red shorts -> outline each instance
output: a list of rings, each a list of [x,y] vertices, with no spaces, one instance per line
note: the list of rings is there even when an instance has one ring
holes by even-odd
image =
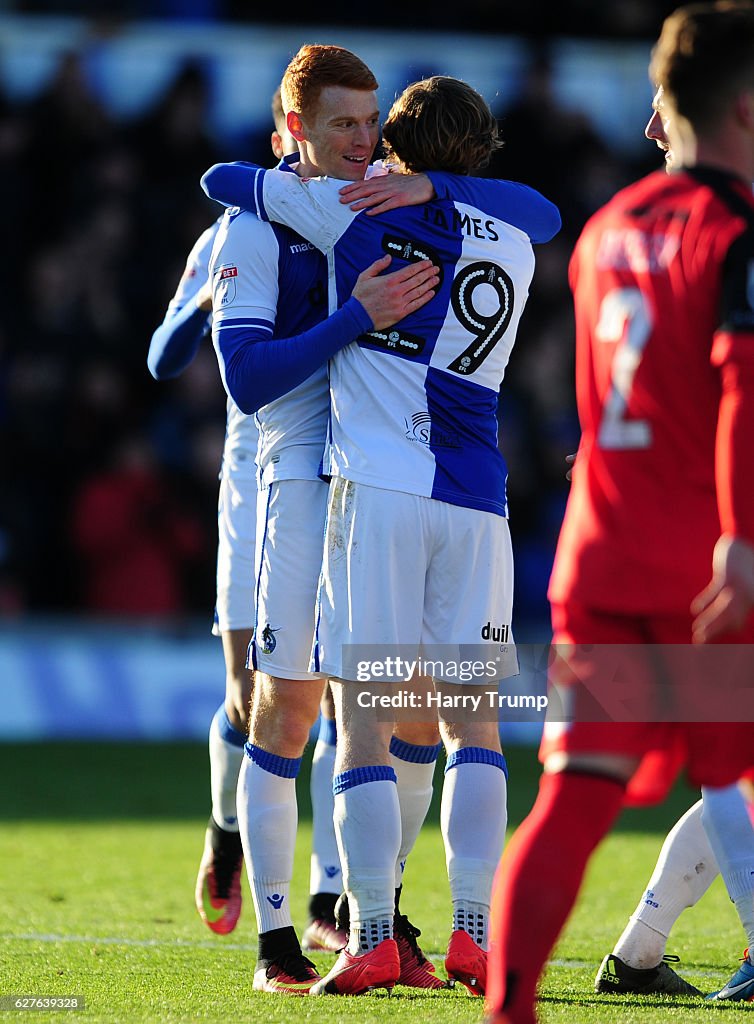
[[[693,787],[729,785],[754,766],[754,722],[678,721],[657,720],[656,714],[642,721],[586,720],[577,714],[575,720],[546,722],[540,749],[541,762],[554,753],[609,754],[636,758],[641,761],[627,788],[626,803],[633,805],[647,805],[664,799],[684,765],[688,781]],[[620,691],[621,677],[616,670],[615,687],[628,708],[636,679],[643,674],[646,693],[656,692],[657,681],[650,677],[656,666],[651,655],[653,645],[690,645],[691,636],[691,615],[639,617],[598,612],[572,602],[567,605],[552,605],[553,643],[557,655],[550,673],[551,681],[567,688],[573,678],[589,688],[589,674],[598,671],[604,675],[606,651],[635,652],[637,656],[629,673],[631,688]],[[754,627],[727,639],[725,643],[754,644]],[[719,680],[706,678],[700,688],[708,695],[714,692]],[[599,645],[600,659],[590,649],[590,645]],[[677,648],[679,658],[692,648]],[[637,718],[636,710],[627,717]],[[611,676],[607,689],[614,684]]]

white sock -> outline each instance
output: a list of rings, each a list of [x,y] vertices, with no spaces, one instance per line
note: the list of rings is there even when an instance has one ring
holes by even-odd
[[[671,830],[665,840],[645,893],[612,951],[628,965],[636,969],[649,969],[657,966],[662,960],[670,931],[683,910],[694,905],[707,890],[718,873],[718,866],[702,822],[702,801],[700,800],[683,815]]]
[[[234,728],[229,720],[223,703],[218,709],[211,722],[209,734],[210,778],[212,805],[212,816],[216,824],[226,831],[235,833],[239,830],[236,807],[236,796],[239,772],[244,755],[245,734]]]
[[[336,748],[336,730],[335,721],[321,717],[318,737],[313,756],[310,787],[312,806],[312,850],[310,864],[310,894],[327,893],[340,894],[343,887],[341,867],[333,818],[334,810],[333,779]]]
[[[735,783],[734,785],[720,788],[703,787],[703,822],[729,895],[735,906],[745,932],[750,950],[754,953],[754,833],[746,801]]]
[[[453,930],[467,930],[480,948],[487,949],[490,901],[493,878],[503,850],[507,820],[507,767],[501,754],[482,747],[465,747],[451,754],[447,761],[441,804],[441,823],[453,908]]]
[[[388,766],[366,766],[345,771],[336,775],[334,781],[336,832],[343,870],[343,880],[349,903],[350,927],[348,950],[355,955],[368,951],[384,939],[392,937],[395,894],[394,880],[396,859],[400,843],[400,813],[395,774]]]
[[[395,888],[400,887],[407,857],[413,848],[429,808],[432,799],[434,770],[441,745],[432,746],[412,744],[393,737],[390,746],[390,760],[396,775],[401,818],[401,841],[395,871]]]
[[[238,793],[238,815],[247,873],[256,912],[258,934],[292,925],[289,891],[293,870],[297,823],[296,778],[302,760],[278,757],[248,742],[239,778]]]

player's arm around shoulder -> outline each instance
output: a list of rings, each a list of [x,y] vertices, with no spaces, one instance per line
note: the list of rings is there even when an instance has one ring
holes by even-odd
[[[382,168],[378,168],[383,173],[376,173],[358,182],[352,182],[340,189],[340,202],[349,206],[352,211],[357,212],[365,211],[371,216],[407,206],[424,204],[435,198],[435,189],[430,179],[425,173],[409,174],[393,171],[387,172]]]
[[[258,174],[263,168],[259,165],[247,162],[235,161],[213,164],[201,177],[200,184],[206,195],[211,199],[227,207],[238,207],[242,209],[252,210],[254,205],[254,189]]]
[[[543,243],[551,240],[560,230],[562,223],[558,207],[536,190],[522,183],[498,179],[489,179],[431,171],[427,173],[438,198],[465,203],[483,210],[525,232],[533,243]]]
[[[302,178],[290,170],[268,169],[249,164],[215,164],[202,176],[201,186],[209,197],[228,206],[237,206],[252,213],[261,220],[277,222],[288,226],[325,253],[331,250],[356,214],[339,202],[339,191],[343,183],[327,177]]]
[[[340,189],[340,203],[348,205],[353,212],[366,212],[368,216],[387,212],[401,207],[424,204],[436,198],[460,202],[483,209],[525,231],[533,242],[548,242],[561,228],[561,219],[557,207],[533,188],[519,183],[501,180],[478,178],[438,171],[414,174],[394,172],[352,183]]]

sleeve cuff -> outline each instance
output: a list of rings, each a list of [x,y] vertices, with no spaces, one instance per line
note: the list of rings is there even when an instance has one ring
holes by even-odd
[[[341,308],[342,313],[348,316],[354,325],[354,338],[362,333],[374,331],[374,324],[366,310],[359,300],[352,295]]]

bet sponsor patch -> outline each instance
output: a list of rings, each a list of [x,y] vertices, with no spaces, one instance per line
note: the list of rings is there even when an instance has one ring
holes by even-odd
[[[213,305],[217,308],[228,306],[236,299],[236,280],[238,276],[238,268],[234,265],[223,265],[218,268],[215,273],[215,287],[213,301]]]

